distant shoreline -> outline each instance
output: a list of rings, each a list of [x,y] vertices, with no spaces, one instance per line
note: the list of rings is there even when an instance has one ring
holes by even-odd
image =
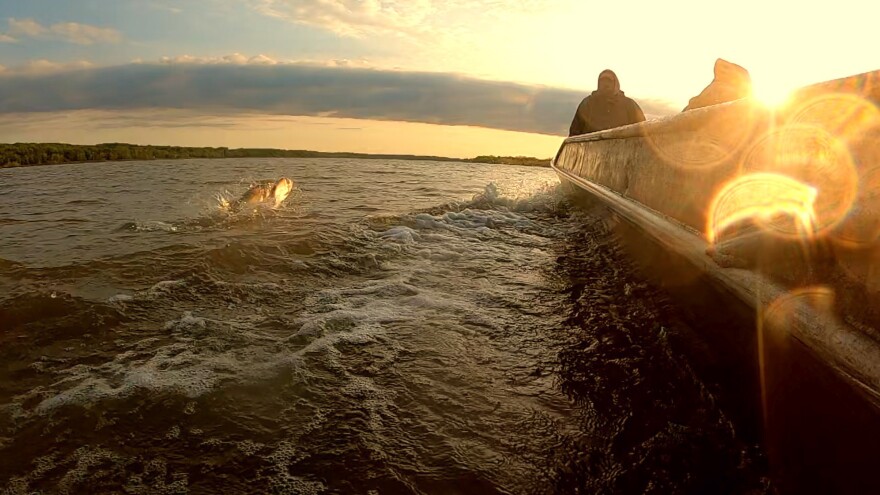
[[[0,168],[8,168],[79,163],[93,163],[123,161],[139,161],[189,159],[253,158],[338,158],[404,160],[479,163],[502,164],[527,166],[550,167],[550,158],[542,159],[532,157],[483,155],[466,159],[424,155],[355,153],[351,152],[325,152],[306,150],[289,150],[265,148],[188,147],[170,146],[135,145],[124,143],[106,143],[94,145],[75,145],[63,143],[24,143],[4,144],[0,143]]]

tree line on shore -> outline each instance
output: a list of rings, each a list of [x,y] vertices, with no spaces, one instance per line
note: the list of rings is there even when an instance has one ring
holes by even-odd
[[[95,162],[129,160],[143,160],[213,158],[277,157],[298,158],[359,158],[446,161],[509,164],[535,166],[549,166],[549,159],[540,159],[529,157],[480,156],[469,159],[460,159],[434,156],[389,154],[372,154],[341,152],[322,152],[306,150],[289,150],[261,148],[192,147],[139,145],[121,143],[108,143],[93,145],[77,145],[58,143],[16,143],[12,144],[0,144],[0,168],[84,162]]]
[[[466,162],[481,163],[504,164],[528,166],[532,166],[549,167],[551,159],[547,158],[541,159],[533,157],[519,156],[504,156],[482,155],[474,158],[462,160]]]

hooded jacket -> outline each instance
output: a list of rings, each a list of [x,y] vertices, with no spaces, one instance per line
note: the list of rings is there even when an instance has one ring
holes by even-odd
[[[599,78],[606,74],[611,75],[614,82],[614,88],[610,91],[595,91],[581,101],[570,127],[569,136],[578,135],[617,127],[634,123],[645,121],[646,119],[641,109],[633,99],[625,96],[624,92],[620,90],[619,80],[614,72],[610,70],[605,70],[600,73]]]
[[[683,111],[691,110],[747,97],[751,95],[752,91],[751,79],[748,71],[742,67],[718,57],[714,66],[714,79],[700,94],[690,99],[688,105]]]

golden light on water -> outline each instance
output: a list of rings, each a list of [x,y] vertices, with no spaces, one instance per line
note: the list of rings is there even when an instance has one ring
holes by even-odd
[[[815,221],[814,203],[817,196],[817,190],[809,185],[782,174],[768,173],[754,173],[741,176],[725,185],[715,196],[710,207],[706,231],[709,243],[715,243],[722,233],[731,226],[750,219],[769,222],[783,215],[794,221],[799,229],[808,235],[812,232]]]

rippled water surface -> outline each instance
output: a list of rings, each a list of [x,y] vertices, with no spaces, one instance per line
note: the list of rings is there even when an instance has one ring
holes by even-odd
[[[368,160],[243,159],[136,162],[50,166],[0,170],[0,406],[0,482],[7,493],[762,493],[766,492],[760,452],[742,438],[668,338],[685,329],[664,297],[633,274],[600,216],[568,206],[550,169],[474,164]],[[252,180],[293,178],[298,188],[280,209],[255,208],[229,215],[218,208],[218,198],[241,195]]]

